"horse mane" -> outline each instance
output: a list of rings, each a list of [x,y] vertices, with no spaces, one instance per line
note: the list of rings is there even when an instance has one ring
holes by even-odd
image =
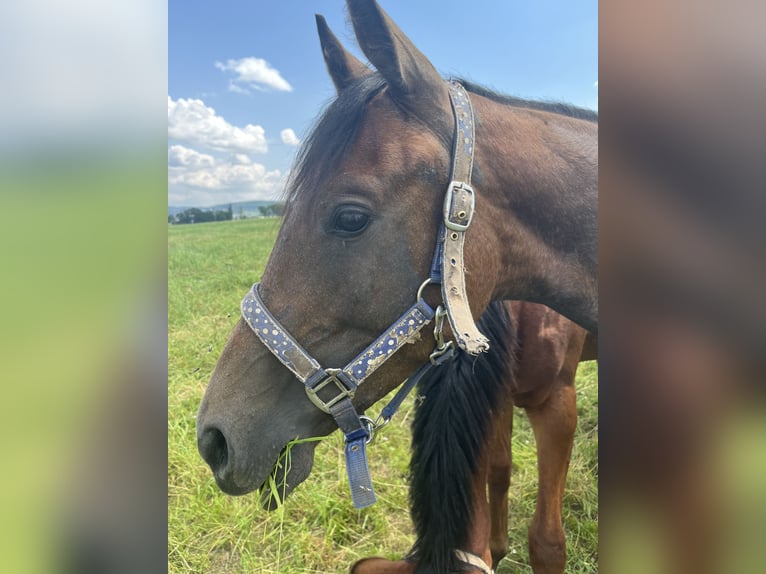
[[[353,142],[364,117],[368,103],[387,85],[380,73],[374,73],[352,83],[341,91],[336,98],[327,104],[298,152],[294,168],[291,172],[286,188],[285,200],[288,207],[296,198],[319,188],[322,181],[337,169]],[[490,89],[463,79],[456,79],[470,92],[507,105],[543,111],[594,122],[598,122],[598,113],[560,102],[546,102],[523,99],[498,93]]]
[[[485,86],[480,85],[461,78],[455,78],[455,81],[459,82],[471,93],[487,98],[496,102],[511,106],[543,111],[596,123],[598,122],[598,112],[593,110],[583,108],[562,102],[550,101],[530,100],[499,93]]]
[[[334,172],[345,156],[354,140],[366,111],[367,105],[387,84],[380,74],[376,73],[357,80],[345,88],[326,106],[298,151],[294,167],[288,180],[286,202],[289,205],[299,196],[319,188],[319,184],[330,174]]]
[[[479,471],[480,458],[491,433],[491,412],[504,400],[514,370],[515,330],[503,302],[492,302],[479,320],[479,328],[491,341],[490,350],[475,357],[460,351],[453,360],[431,370],[419,383],[418,393],[421,398],[412,426],[413,442],[410,469],[410,507],[416,533],[416,541],[410,555],[418,561],[417,573],[443,573],[462,569],[453,556],[454,549],[465,549],[473,513],[472,477]]]

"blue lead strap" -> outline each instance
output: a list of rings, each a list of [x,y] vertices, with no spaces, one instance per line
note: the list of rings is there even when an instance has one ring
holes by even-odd
[[[412,376],[407,379],[393,398],[382,410],[380,414],[383,420],[388,421],[395,415],[405,398],[409,394],[426,371],[430,370],[431,364],[430,362],[420,367],[420,369]]]
[[[414,374],[407,379],[393,398],[381,411],[380,415],[383,420],[387,421],[391,419],[396,413],[406,397],[420,381],[431,369],[444,363],[454,358],[455,354],[454,347],[450,347],[446,352],[433,361],[430,360],[422,365]]]

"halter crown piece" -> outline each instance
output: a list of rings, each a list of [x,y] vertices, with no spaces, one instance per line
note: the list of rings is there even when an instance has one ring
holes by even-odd
[[[260,297],[257,282],[242,300],[241,310],[244,320],[270,352],[303,383],[308,397],[316,407],[332,416],[345,436],[345,454],[347,471],[354,506],[359,509],[372,505],[376,500],[368,466],[366,447],[376,431],[388,422],[407,394],[430,368],[452,358],[455,354],[452,341],[444,342],[442,332],[443,318],[447,316],[458,346],[472,355],[489,349],[488,339],[478,331],[471,314],[465,287],[463,248],[465,237],[474,213],[475,195],[470,183],[474,148],[474,129],[473,112],[468,95],[463,86],[451,81],[448,85],[455,122],[455,129],[451,180],[444,198],[444,214],[429,276],[418,291],[415,304],[402,315],[381,335],[343,368],[324,368],[289,333],[270,312]],[[358,413],[351,401],[358,386],[405,344],[417,340],[419,333],[436,316],[434,332],[437,345],[429,360],[404,384],[376,421]],[[423,288],[430,283],[441,283],[446,312],[440,306],[435,312],[422,297]]]

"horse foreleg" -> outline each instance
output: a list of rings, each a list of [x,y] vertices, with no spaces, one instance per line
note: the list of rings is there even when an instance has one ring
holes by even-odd
[[[535,514],[529,530],[529,547],[531,564],[534,574],[560,574],[564,572],[566,560],[565,540],[561,520],[561,507],[577,419],[575,391],[572,382],[572,377],[565,377],[561,374],[563,384],[556,386],[544,403],[527,411],[535,435],[538,457],[538,496]]]
[[[492,558],[493,568],[496,569],[499,562],[508,553],[508,491],[510,484],[511,467],[512,461],[511,438],[513,419],[513,403],[509,400],[495,418],[492,441],[489,447],[489,465],[487,481],[491,529],[490,538],[490,547]]]

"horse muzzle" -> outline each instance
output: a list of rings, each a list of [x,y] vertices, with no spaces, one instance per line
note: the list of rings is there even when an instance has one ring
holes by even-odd
[[[271,458],[271,464],[267,463],[250,466],[245,463],[222,431],[217,426],[202,426],[198,432],[198,449],[202,457],[212,470],[217,485],[226,494],[237,496],[260,490],[262,506],[267,509],[272,510],[278,507],[279,503],[309,476],[313,465],[314,451],[316,443],[302,443],[284,447],[279,453]]]
[[[205,462],[210,466],[217,484],[222,491],[230,495],[243,495],[256,489],[259,485],[257,477],[249,478],[247,474],[237,471],[235,452],[224,434],[217,426],[202,426],[198,431],[197,443],[199,452]]]

